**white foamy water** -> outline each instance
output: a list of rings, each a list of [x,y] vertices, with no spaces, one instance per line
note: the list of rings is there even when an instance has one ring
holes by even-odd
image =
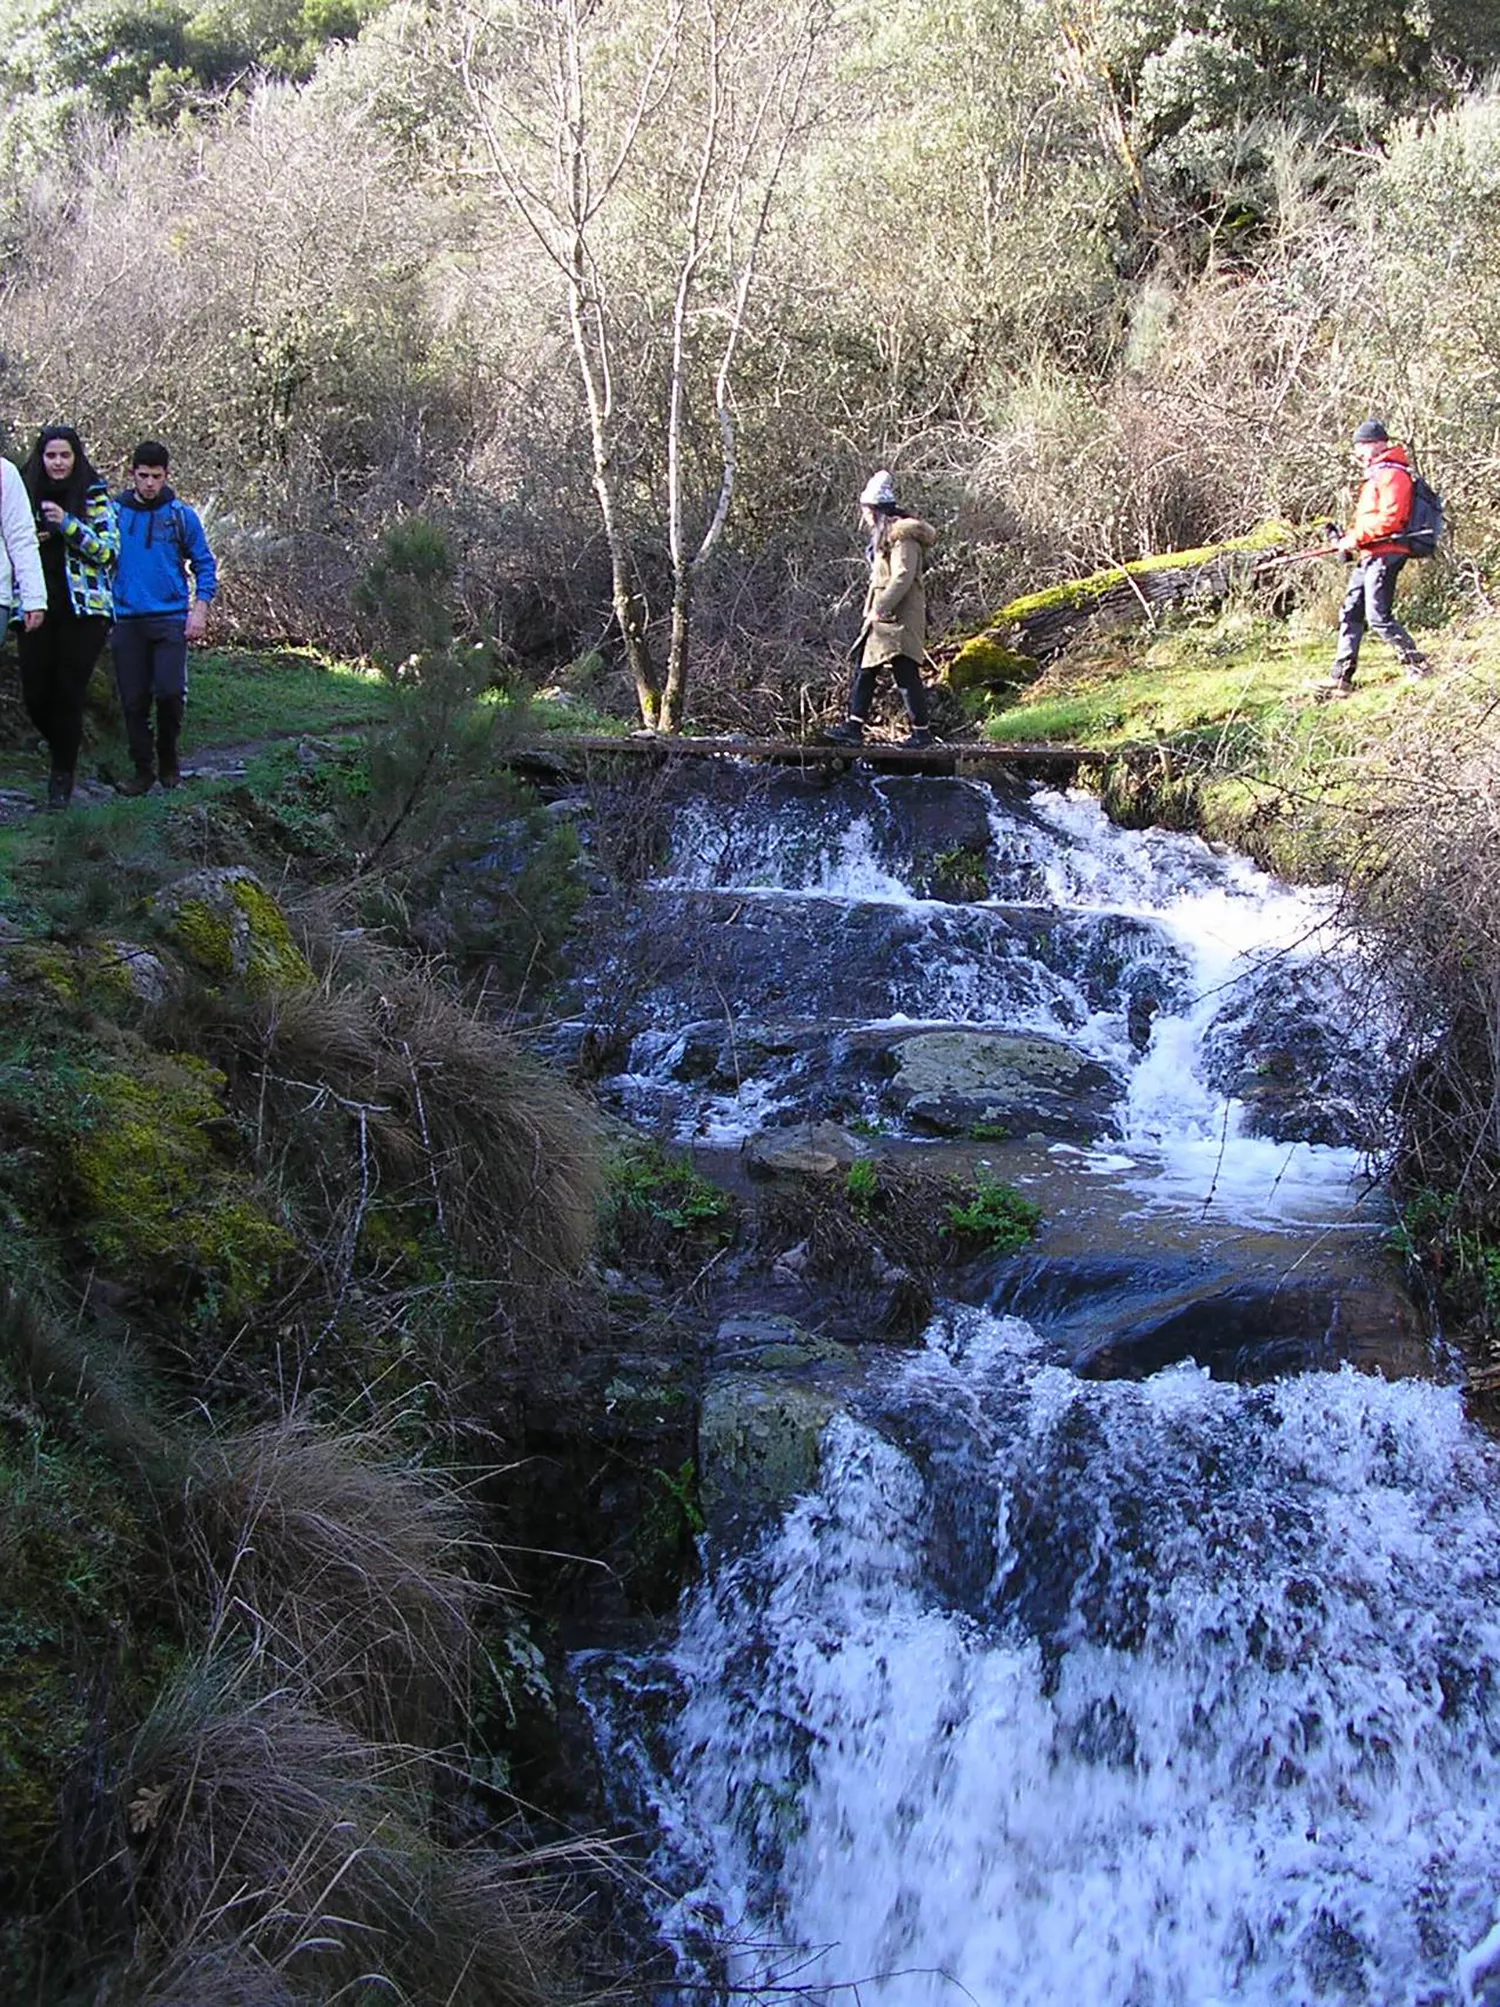
[[[1361,1045],[1364,1071],[1376,1080],[1390,1067],[1369,997],[1347,994],[1347,965],[1324,894],[1285,887],[1248,863],[1176,832],[1117,830],[1091,797],[1040,790],[1021,811],[971,784],[986,806],[992,880],[1030,888],[1020,900],[958,904],[916,897],[909,881],[922,882],[921,840],[905,822],[913,797],[872,782],[857,794],[795,800],[692,803],[679,812],[671,867],[654,892],[746,902],[776,918],[765,937],[769,978],[781,940],[828,941],[824,975],[848,957],[865,1011],[848,1017],[846,987],[832,978],[810,1008],[795,984],[767,980],[765,997],[734,997],[733,1010],[751,1020],[776,1012],[866,1028],[906,1022],[1059,1036],[1109,1069],[1121,1088],[1105,1143],[1144,1211],[1191,1213],[1259,1228],[1339,1227],[1358,1213],[1362,1166],[1356,1151],[1308,1136],[1277,1143],[1252,1135],[1248,1110],[1217,1086],[1208,1053],[1228,1039],[1253,1052],[1265,1038],[1256,1012],[1317,1019],[1337,1046]],[[731,1144],[797,1102],[785,1081],[761,1077],[682,1088],[673,1072],[672,999],[658,999],[657,1026],[638,1042],[621,1089],[637,1114],[665,1091],[680,1139]],[[709,1007],[731,1009],[721,984]]]
[[[608,1754],[637,1764],[630,1816],[654,1834],[666,1926],[685,1946],[729,1941],[736,1985],[797,1987],[799,1999],[899,2007],[1323,2007],[1323,2003],[1453,2007],[1481,1996],[1500,1887],[1500,1520],[1495,1449],[1466,1423],[1456,1391],[1320,1373],[1247,1390],[1181,1367],[1144,1383],[1087,1383],[1043,1363],[1027,1326],[967,1311],[939,1330],[879,1396],[829,1425],[822,1483],[755,1552],[694,1594],[668,1659],[595,1662],[585,1671]],[[654,1729],[633,1712],[649,1690],[659,1705]],[[689,1948],[685,1977],[708,1973]]]

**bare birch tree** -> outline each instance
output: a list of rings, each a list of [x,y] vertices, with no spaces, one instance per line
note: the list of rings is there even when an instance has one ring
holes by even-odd
[[[481,164],[542,248],[560,280],[588,419],[595,491],[611,566],[613,609],[646,727],[679,731],[686,707],[695,584],[728,521],[738,469],[733,380],[763,249],[787,165],[808,123],[816,66],[833,21],[831,0],[795,0],[771,10],[753,0],[666,0],[665,8],[614,0],[456,0],[460,73]],[[654,425],[665,434],[665,540],[672,576],[666,659],[658,657],[626,507],[624,445]],[[651,343],[666,356],[665,409],[647,409],[661,379],[625,349],[619,327],[627,289],[635,312],[645,300],[657,316]],[[704,431],[718,439],[711,476],[695,478],[690,443]],[[627,288],[615,253],[627,240],[643,266]]]

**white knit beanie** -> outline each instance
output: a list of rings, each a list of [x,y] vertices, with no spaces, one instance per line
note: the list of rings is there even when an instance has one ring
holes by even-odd
[[[891,474],[887,469],[880,469],[874,473],[866,484],[859,498],[861,506],[876,508],[893,508],[898,506]]]

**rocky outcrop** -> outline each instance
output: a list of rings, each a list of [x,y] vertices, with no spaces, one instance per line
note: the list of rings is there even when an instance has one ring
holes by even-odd
[[[299,987],[313,981],[311,969],[294,942],[283,911],[255,873],[242,865],[198,871],[164,888],[155,898],[152,911],[173,945],[204,974],[220,982],[236,977],[256,989]]]
[[[1086,1142],[1109,1130],[1112,1109],[1124,1086],[1103,1066],[1061,1041],[1031,1033],[1017,1034],[949,1029],[916,1034],[893,1045],[897,1070],[886,1096],[914,1129],[940,1135],[959,1136],[982,1130]]]
[[[809,1333],[790,1317],[744,1313],[722,1320],[708,1350],[714,1366],[703,1392],[698,1435],[699,1497],[708,1532],[716,1540],[738,1540],[785,1509],[793,1499],[817,1486],[823,1429],[838,1407],[857,1358],[852,1349]]]

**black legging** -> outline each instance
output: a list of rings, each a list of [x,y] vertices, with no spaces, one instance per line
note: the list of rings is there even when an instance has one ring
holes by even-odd
[[[71,775],[76,768],[81,743],[86,690],[108,634],[109,622],[101,617],[59,618],[50,612],[37,630],[21,633],[18,644],[23,699],[29,718],[48,744],[53,772]]]
[[[915,727],[926,727],[929,716],[927,694],[921,678],[920,666],[912,657],[897,655],[881,666],[889,667],[897,685],[908,720]],[[861,666],[854,672],[849,701],[849,717],[862,724],[867,723],[876,685],[877,668]]]

